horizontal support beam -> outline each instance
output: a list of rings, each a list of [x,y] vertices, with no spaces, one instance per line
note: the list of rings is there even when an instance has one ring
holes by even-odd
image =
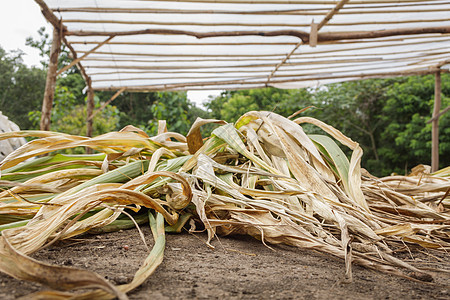
[[[172,26],[202,26],[215,27],[226,26],[249,27],[287,27],[296,28],[303,27],[307,28],[311,25],[308,23],[286,23],[288,22],[274,23],[248,22],[218,22],[220,21],[210,22],[184,21],[167,21],[145,20],[129,20],[107,19],[65,19],[64,23],[91,24],[112,24],[135,25],[149,25]],[[326,24],[328,27],[345,26],[343,27],[361,25],[386,25],[401,24],[424,23],[441,23],[450,21],[449,17],[442,19],[419,19],[411,20],[413,19],[403,20],[387,20],[383,21],[377,20],[369,20],[357,22],[335,22]]]
[[[324,5],[335,5],[337,1],[331,0],[321,0],[323,1],[315,0],[258,0],[258,4],[301,4]],[[174,2],[181,3],[179,2],[200,3],[223,3],[246,4],[255,4],[254,0],[187,0],[183,1],[177,0],[157,0],[163,2]],[[418,3],[422,2],[426,3],[430,1],[420,0],[366,0],[352,0],[352,5],[359,4],[373,4],[394,3],[398,4],[403,3]],[[139,0],[142,1],[155,1],[153,0]]]
[[[253,36],[292,36],[300,38],[305,43],[309,43],[309,33],[304,31],[292,30],[260,31],[226,31],[204,32],[200,32],[181,30],[159,29],[144,29],[146,30],[124,31],[70,31],[66,32],[66,35],[78,36],[117,36],[140,35],[150,34],[171,35],[184,35],[193,36],[197,38],[220,37]],[[450,26],[437,26],[435,27],[428,27],[408,28],[385,30],[353,32],[343,32],[321,33],[318,34],[318,42],[375,38],[395,36],[406,35],[416,35],[436,33],[445,34],[450,33]]]
[[[231,10],[186,9],[169,9],[147,8],[129,8],[107,7],[72,7],[58,8],[60,7],[52,9],[55,11],[62,12],[105,13],[108,14],[120,13],[143,14],[223,14],[246,15],[322,15],[326,15],[329,10],[324,8],[301,9],[281,10],[265,10],[253,11]],[[412,13],[440,12],[443,10],[439,8],[423,9],[392,9],[398,6],[388,6],[389,9],[381,9],[378,6],[377,9],[362,7],[354,7],[347,9],[349,11],[341,10],[339,14],[369,14]],[[435,6],[439,4],[431,4]],[[382,8],[387,8],[384,5]]]

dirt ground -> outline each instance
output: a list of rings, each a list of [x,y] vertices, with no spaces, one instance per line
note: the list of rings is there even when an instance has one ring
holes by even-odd
[[[450,273],[436,273],[434,284],[423,284],[365,269],[357,266],[353,267],[353,282],[349,284],[339,283],[344,274],[343,261],[323,254],[281,245],[272,246],[273,250],[265,246],[261,242],[248,237],[223,237],[213,243],[216,249],[210,249],[205,244],[206,236],[202,234],[183,234],[167,234],[166,249],[163,262],[152,276],[141,286],[129,294],[130,299],[371,299],[450,299]],[[146,256],[146,251],[136,229],[96,236],[88,235],[76,240],[68,241],[37,253],[34,257],[43,261],[93,270],[117,284],[128,283]],[[33,283],[22,282],[0,273],[0,299],[14,299],[45,288]],[[418,252],[413,254],[413,260],[407,252],[400,255],[415,265],[434,267],[450,270],[450,255],[434,254],[434,258]],[[143,229],[149,245],[153,243],[150,231]]]

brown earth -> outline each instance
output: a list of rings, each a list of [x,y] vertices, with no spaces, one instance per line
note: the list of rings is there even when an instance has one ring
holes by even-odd
[[[450,299],[450,273],[436,272],[434,283],[428,284],[415,282],[402,278],[373,271],[357,266],[353,266],[353,282],[349,284],[340,283],[344,273],[344,262],[324,254],[276,244],[271,250],[260,242],[249,237],[223,237],[214,241],[215,250],[208,248],[205,244],[206,236],[202,234],[192,234],[184,233],[167,235],[166,249],[163,262],[152,276],[141,286],[129,294],[130,299],[372,299]],[[136,230],[128,230],[95,236],[91,235],[62,243],[51,248],[40,251],[34,257],[43,261],[93,270],[117,284],[128,283],[146,256],[146,250]],[[14,299],[44,289],[37,284],[19,281],[0,272],[0,299]],[[417,252],[412,253],[413,257],[407,252],[398,254],[407,261],[417,266],[438,268],[450,270],[450,255],[432,252],[432,256]],[[151,232],[147,229],[143,229],[148,242],[152,244]]]

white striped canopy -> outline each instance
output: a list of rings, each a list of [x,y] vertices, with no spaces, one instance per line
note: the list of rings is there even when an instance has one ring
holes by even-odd
[[[429,1],[413,0],[355,0],[345,1],[317,0],[138,0],[35,0],[41,7],[45,16],[52,24],[60,29],[66,43],[79,60],[79,64],[91,79],[93,88],[97,90],[116,90],[123,89],[139,91],[161,90],[244,89],[271,86],[282,88],[299,88],[335,82],[377,77],[384,77],[431,73],[439,69],[446,69],[450,60],[450,1],[434,0]]]

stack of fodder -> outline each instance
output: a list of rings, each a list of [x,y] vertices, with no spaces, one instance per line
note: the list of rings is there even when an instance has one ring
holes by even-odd
[[[21,138],[13,138],[6,140],[4,140],[0,141],[0,161],[1,161],[10,153],[21,146],[26,143],[26,141],[23,137]],[[19,126],[10,120],[9,120],[7,116],[3,115],[1,111],[0,112],[0,133],[7,132],[18,131],[20,130]]]
[[[186,137],[166,130],[163,121],[158,136],[151,137],[131,125],[121,131],[90,138],[51,132],[19,132],[3,134],[2,138],[25,136],[41,137],[16,150],[4,160],[1,166],[4,191],[0,195],[0,220],[2,235],[0,242],[0,270],[18,278],[36,281],[67,290],[79,287],[94,286],[101,289],[82,294],[51,292],[51,296],[93,298],[126,298],[126,293],[137,286],[151,274],[163,259],[165,219],[167,231],[178,231],[191,218],[208,231],[208,246],[215,235],[248,234],[268,244],[282,243],[319,251],[344,260],[343,280],[351,281],[353,264],[419,281],[432,281],[432,274],[395,257],[393,252],[404,247],[419,247],[445,251],[449,249],[449,199],[450,181],[448,168],[433,174],[417,171],[412,176],[374,177],[360,169],[362,151],[359,145],[334,128],[318,120],[304,117],[292,121],[272,112],[248,112],[234,124],[213,120],[197,120]],[[133,226],[133,222],[123,219],[132,212],[136,224],[149,220],[157,243],[130,284],[115,286],[91,272],[47,265],[30,259],[28,255],[59,240],[68,238],[87,232],[101,233]],[[89,147],[100,153],[94,155],[70,156],[59,154],[25,161],[31,157],[80,146]],[[199,127],[208,123],[220,124],[208,139],[202,139]],[[307,122],[322,129],[326,135],[306,135],[301,126]],[[335,141],[351,149],[352,154],[349,160]],[[46,291],[36,296],[50,296]]]

